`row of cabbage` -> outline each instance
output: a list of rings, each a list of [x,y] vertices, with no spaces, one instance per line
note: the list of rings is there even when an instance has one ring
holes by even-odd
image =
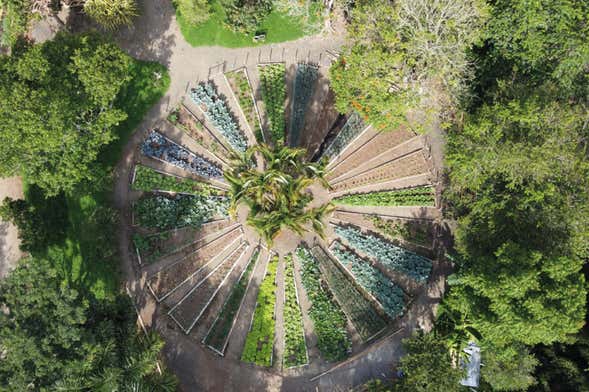
[[[272,141],[276,146],[284,143],[285,125],[285,109],[286,95],[285,72],[285,65],[283,63],[260,66],[260,74],[262,97],[265,105],[266,113],[270,126],[270,134]]]
[[[300,134],[304,124],[305,114],[313,93],[315,83],[318,77],[318,67],[310,64],[302,63],[297,66],[294,84],[293,101],[289,132],[290,141],[289,139],[290,146],[295,147],[299,145]]]
[[[428,279],[432,264],[431,260],[397,246],[385,239],[372,233],[363,233],[359,228],[352,226],[335,225],[334,229],[336,234],[350,244],[353,249],[357,249],[375,260],[384,267],[405,274],[418,282],[422,282]]]
[[[346,123],[324,151],[322,155],[331,158],[336,156],[342,152],[349,143],[365,129],[366,125],[360,116],[357,112],[353,112],[348,119]]]
[[[191,96],[195,103],[201,105],[206,115],[217,129],[227,140],[230,145],[236,150],[243,153],[247,148],[247,141],[234,118],[231,114],[225,102],[217,93],[215,86],[210,82],[203,82],[191,91]]]
[[[404,294],[401,288],[396,285],[384,274],[365,260],[361,259],[358,255],[346,248],[338,242],[334,242],[331,247],[331,251],[336,257],[353,275],[357,283],[375,297],[380,303],[389,317],[394,319],[402,314],[405,306],[404,301]]]
[[[319,262],[321,270],[325,277],[332,291],[348,317],[363,340],[368,340],[383,330],[386,326],[387,322],[377,311],[372,303],[364,297],[340,268],[325,252],[321,247],[316,246],[312,250],[313,255]]]
[[[347,195],[334,200],[338,204],[361,206],[433,206],[435,203],[435,197],[434,188],[427,186],[419,187],[390,191],[375,192],[369,193]]]
[[[189,151],[185,148],[172,141],[154,129],[148,136],[141,146],[141,151],[143,155],[163,161],[178,167],[205,178],[221,178],[223,173],[220,165],[214,163]]]
[[[173,196],[169,195],[156,194],[141,199],[134,204],[134,212],[135,222],[143,227],[164,230],[184,227],[188,226],[199,227],[204,223],[212,220],[215,218],[223,218],[228,216],[229,198],[222,196],[188,195],[177,195]]]
[[[334,299],[332,294],[323,282],[323,278],[318,266],[318,262],[307,248],[301,246],[297,249],[296,254],[301,266],[301,280],[310,304],[308,312],[310,318],[313,323],[313,328],[318,339],[317,346],[324,358],[330,361],[337,361],[346,357],[351,352],[351,340],[348,335],[346,329],[346,317],[338,303]]]

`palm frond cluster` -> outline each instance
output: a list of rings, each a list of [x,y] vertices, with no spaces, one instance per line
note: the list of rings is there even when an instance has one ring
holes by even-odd
[[[323,226],[322,217],[333,209],[332,205],[328,204],[315,208],[307,207],[314,197],[308,190],[310,185],[319,180],[324,187],[329,187],[324,177],[326,162],[322,161],[318,163],[306,162],[305,157],[306,153],[304,149],[295,149],[283,146],[273,149],[265,145],[257,145],[250,148],[241,156],[235,157],[233,169],[225,172],[224,176],[231,186],[231,211],[234,215],[238,205],[245,202],[250,208],[247,223],[256,229],[259,233],[270,245],[283,228],[287,228],[300,235],[306,231],[309,223],[312,229],[323,237]],[[261,159],[262,165],[256,166],[257,158]]]

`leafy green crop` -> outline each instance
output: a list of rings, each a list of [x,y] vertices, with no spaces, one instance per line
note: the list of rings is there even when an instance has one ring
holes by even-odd
[[[291,367],[301,365],[307,363],[306,346],[301,310],[296,291],[296,286],[294,274],[294,267],[292,255],[288,255],[284,258],[285,264],[285,293],[284,316],[285,349],[284,356],[284,366]]]
[[[346,357],[351,349],[351,341],[346,330],[346,317],[337,303],[333,300],[332,295],[326,285],[322,283],[322,279],[318,264],[307,248],[303,247],[299,247],[296,252],[298,259],[301,263],[302,270],[301,272],[302,282],[311,305],[309,311],[309,315],[313,323],[314,330],[318,338],[318,347],[324,357],[330,361],[338,361]]]
[[[286,96],[285,73],[285,64],[273,64],[259,67],[262,90],[262,97],[264,101],[267,115],[270,123],[270,127],[272,142],[276,145],[280,145],[284,143],[285,129],[285,106]]]
[[[418,187],[393,191],[376,192],[363,194],[357,194],[340,197],[333,201],[338,204],[361,206],[433,206],[435,202],[434,188],[430,187]]]
[[[276,297],[276,286],[275,282],[278,263],[278,256],[274,256],[268,263],[266,275],[261,283],[257,299],[257,304],[252,322],[251,328],[246,338],[245,346],[240,360],[268,367],[272,365],[272,359],[275,330],[275,320],[274,316]]]
[[[137,166],[136,171],[135,180],[132,186],[134,190],[149,191],[159,190],[162,191],[197,194],[205,196],[216,195],[221,195],[223,192],[205,183],[199,182],[189,179],[180,178],[165,174],[144,166]]]

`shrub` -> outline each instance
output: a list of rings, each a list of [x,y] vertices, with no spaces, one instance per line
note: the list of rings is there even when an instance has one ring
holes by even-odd
[[[98,23],[109,30],[113,30],[123,25],[131,25],[134,17],[138,15],[138,8],[135,0],[86,0],[84,7],[84,11],[93,19]]]

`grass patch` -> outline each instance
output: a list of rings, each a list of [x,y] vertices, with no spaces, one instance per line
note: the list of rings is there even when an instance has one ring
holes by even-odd
[[[46,251],[38,255],[48,258],[56,268],[62,272],[66,280],[75,287],[89,291],[97,298],[114,297],[119,290],[119,262],[116,235],[117,213],[112,208],[111,196],[112,188],[112,172],[126,143],[147,112],[167,91],[170,81],[166,68],[160,64],[136,60],[133,64],[131,71],[132,79],[127,86],[123,88],[116,101],[116,105],[128,114],[128,118],[115,129],[118,139],[106,147],[100,154],[96,165],[94,178],[91,182],[82,184],[66,195],[66,204],[69,223],[63,243],[50,245]],[[157,78],[156,73],[162,76]]]
[[[295,40],[304,36],[313,31],[313,29],[309,29],[302,20],[290,16],[284,13],[274,11],[267,16],[260,26],[259,30],[266,32],[266,38],[264,42],[253,42],[253,34],[246,34],[235,32],[228,27],[225,22],[226,16],[225,10],[218,0],[213,0],[211,3],[211,17],[204,23],[196,26],[189,24],[180,14],[176,13],[177,19],[182,33],[187,42],[193,46],[212,46],[216,45],[233,48],[240,47],[248,47]],[[321,13],[317,10],[312,10],[314,11],[308,22],[311,25],[319,25],[321,20]]]

